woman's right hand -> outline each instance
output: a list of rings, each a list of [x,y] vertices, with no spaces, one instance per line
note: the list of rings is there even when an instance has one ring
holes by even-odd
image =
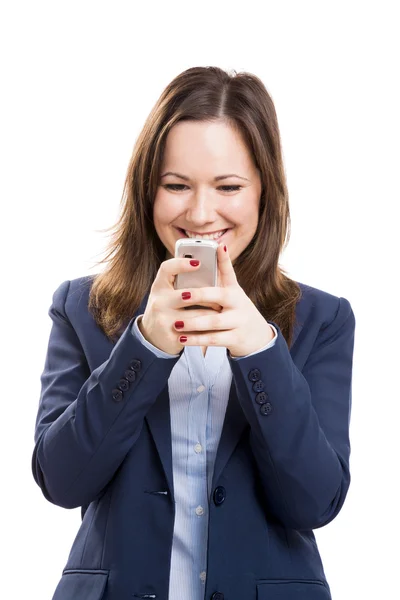
[[[184,306],[190,305],[191,301],[183,301],[181,296],[183,289],[174,290],[174,282],[176,274],[195,271],[200,265],[195,267],[190,264],[190,258],[172,258],[162,262],[151,288],[145,312],[138,322],[139,329],[146,340],[159,349],[170,354],[179,354],[184,346],[179,341],[179,334],[174,326],[175,321],[180,320],[184,321],[186,312]],[[209,314],[209,309],[191,309],[190,316],[201,316]],[[223,308],[218,304],[211,303],[206,305],[220,312]]]

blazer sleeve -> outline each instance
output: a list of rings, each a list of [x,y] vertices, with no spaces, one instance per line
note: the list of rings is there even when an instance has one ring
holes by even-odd
[[[52,503],[67,508],[73,508],[88,504],[99,496],[137,440],[142,428],[144,417],[166,384],[173,368],[179,357],[167,361],[157,357],[140,343],[131,333],[133,318],[113,348],[108,359],[91,372],[78,336],[66,314],[65,305],[71,281],[64,281],[55,292],[49,312],[52,323],[44,369],[41,378],[41,392],[35,430],[35,445],[32,458],[32,469],[34,478],[46,498]],[[133,381],[128,382],[128,389],[116,392],[117,387],[125,376],[128,370],[132,379],[132,364],[136,368]]]
[[[274,347],[249,359],[230,361],[240,403],[250,424],[250,443],[257,464],[266,503],[269,509],[285,526],[295,529],[314,529],[325,525],[334,519],[343,505],[350,483],[349,459],[350,453],[349,428],[352,392],[351,388],[355,322],[355,317],[349,302],[344,298],[339,298],[334,317],[319,332],[301,373],[294,363],[278,325],[278,337]],[[262,407],[255,401],[254,382],[256,377],[264,381],[268,404]]]

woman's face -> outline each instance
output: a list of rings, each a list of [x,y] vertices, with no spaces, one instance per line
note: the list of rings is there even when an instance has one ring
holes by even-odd
[[[176,240],[186,236],[182,230],[203,234],[217,232],[228,229],[221,239],[228,247],[232,264],[248,245],[254,236],[258,222],[258,212],[262,186],[259,173],[247,148],[241,137],[232,127],[222,122],[205,122],[183,121],[175,125],[170,131],[167,137],[159,184],[155,199],[153,214],[154,223],[157,234],[167,250],[166,259],[174,257]]]

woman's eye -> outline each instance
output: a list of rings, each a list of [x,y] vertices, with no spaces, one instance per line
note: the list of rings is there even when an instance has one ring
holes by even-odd
[[[242,188],[238,185],[233,185],[231,186],[220,186],[220,188],[225,188],[224,191],[237,191]]]
[[[181,191],[176,189],[177,188],[179,188],[188,187],[183,184],[166,184],[165,187],[166,189],[170,189],[174,191]]]
[[[164,188],[169,189],[173,191],[182,191],[182,188],[188,187],[186,185],[182,184],[166,184]],[[227,186],[219,186],[218,190],[219,189],[223,189],[223,191],[228,191],[226,192],[234,191],[238,191],[242,187],[238,185],[234,185],[230,186],[226,185]]]

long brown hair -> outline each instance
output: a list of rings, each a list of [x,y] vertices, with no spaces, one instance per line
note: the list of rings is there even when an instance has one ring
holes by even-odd
[[[298,283],[290,279],[278,262],[281,252],[286,246],[290,236],[290,218],[287,186],[282,155],[279,129],[273,101],[261,80],[248,72],[228,73],[217,67],[194,67],[186,70],[173,79],[163,92],[150,113],[136,141],[128,168],[121,203],[121,214],[116,224],[102,231],[113,231],[106,256],[95,264],[108,263],[104,271],[94,276],[89,296],[89,308],[99,326],[110,339],[114,339],[138,309],[145,295],[149,292],[161,263],[165,260],[166,250],[156,232],[153,221],[153,205],[158,186],[166,137],[173,126],[182,120],[205,121],[224,120],[241,133],[260,173],[262,188],[257,231],[248,246],[235,261],[234,267],[238,282],[263,316],[278,325],[290,348],[295,318],[295,306],[302,293]]]

